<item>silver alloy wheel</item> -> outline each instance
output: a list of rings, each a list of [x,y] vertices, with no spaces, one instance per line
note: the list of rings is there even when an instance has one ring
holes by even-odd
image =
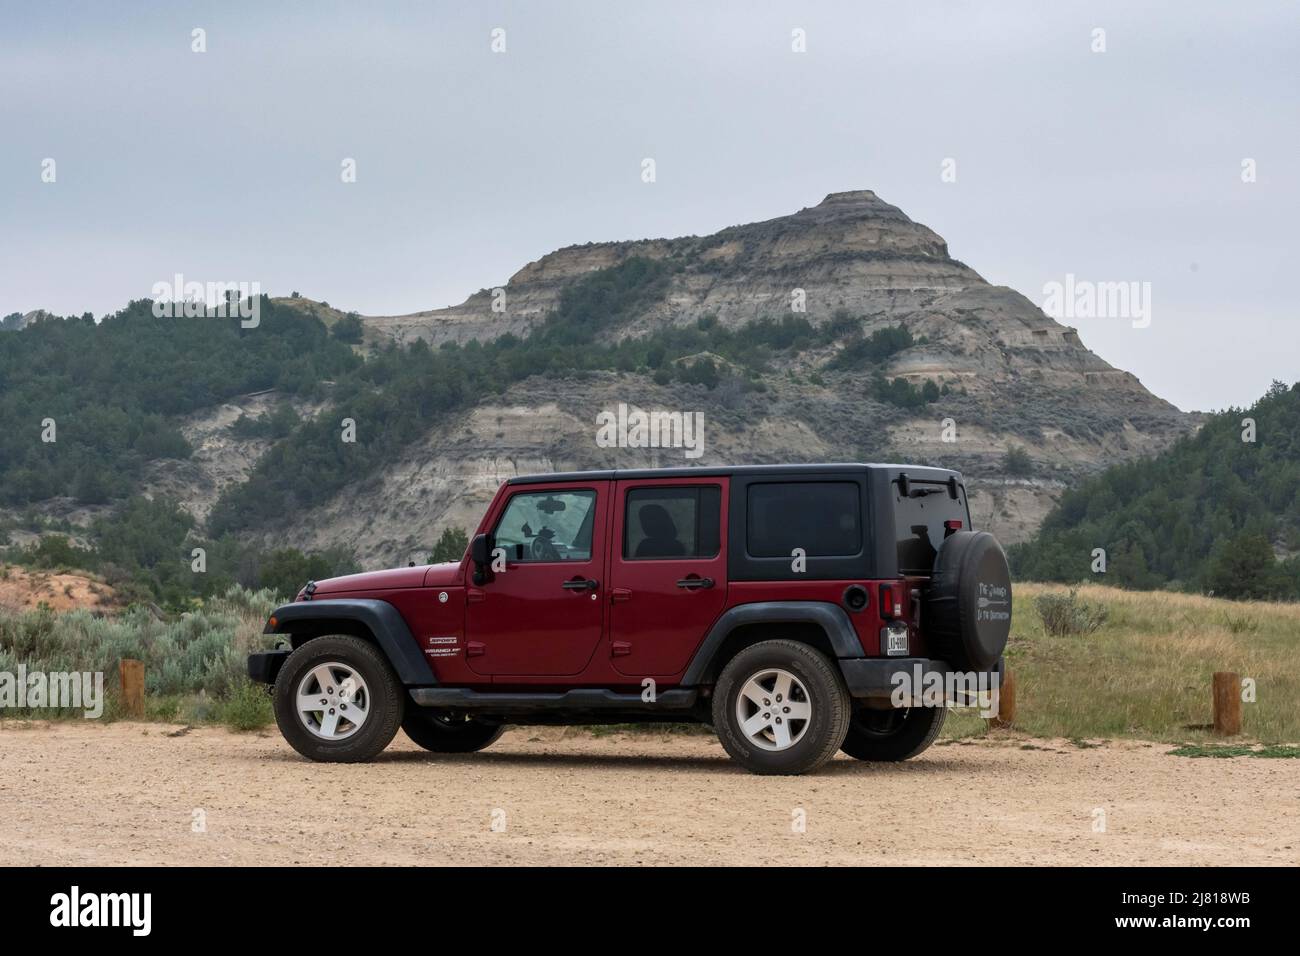
[[[736,700],[735,713],[738,726],[752,744],[767,751],[783,751],[797,743],[807,730],[812,713],[811,699],[803,683],[790,672],[779,668],[767,668],[752,675],[742,686]]]
[[[305,728],[315,736],[325,740],[336,741],[351,737],[364,723],[369,713],[370,697],[366,682],[352,666],[335,661],[315,665],[301,680],[297,689],[296,708],[299,719]]]

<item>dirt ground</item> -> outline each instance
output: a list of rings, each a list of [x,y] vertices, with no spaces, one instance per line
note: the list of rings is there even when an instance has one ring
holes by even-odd
[[[797,778],[756,778],[735,768],[712,737],[657,734],[594,736],[582,729],[512,728],[492,749],[473,756],[435,756],[416,749],[402,734],[379,760],[366,766],[315,765],[297,756],[274,731],[244,736],[215,728],[187,730],[160,724],[23,723],[0,723],[0,865],[229,864],[852,864],[1295,864],[1300,861],[1300,761],[1281,759],[1191,759],[1168,756],[1169,745],[1127,742],[1082,749],[1066,741],[1033,741],[1019,737],[941,744],[905,765],[865,764],[841,757],[816,775]]]
[[[59,612],[83,608],[114,610],[116,602],[114,590],[103,582],[84,575],[43,571],[32,571],[11,565],[0,567],[0,609],[15,611],[34,610],[42,603]]]

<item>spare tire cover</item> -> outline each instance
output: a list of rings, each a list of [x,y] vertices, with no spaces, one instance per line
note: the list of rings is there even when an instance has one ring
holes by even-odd
[[[942,657],[952,666],[975,670],[988,670],[994,668],[1005,647],[1010,632],[1012,608],[1010,572],[1004,552],[994,536],[987,532],[962,531],[948,535],[937,553],[932,580],[926,598],[922,629],[933,656]]]

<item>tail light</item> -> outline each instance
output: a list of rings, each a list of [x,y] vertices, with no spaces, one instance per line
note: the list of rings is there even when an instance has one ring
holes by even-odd
[[[903,613],[904,588],[902,582],[887,582],[881,584],[879,589],[880,597],[880,616],[887,620],[902,617]]]

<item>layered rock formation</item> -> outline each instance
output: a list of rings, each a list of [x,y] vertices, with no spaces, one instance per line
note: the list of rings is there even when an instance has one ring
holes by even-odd
[[[894,458],[939,463],[963,469],[970,479],[976,521],[1011,542],[1030,535],[1061,490],[1084,474],[1137,455],[1154,453],[1194,426],[1194,419],[1148,392],[1134,376],[1109,365],[1084,346],[1075,330],[1058,324],[1015,290],[991,285],[949,253],[945,240],[867,190],[831,194],[817,206],[764,222],[730,227],[710,236],[568,246],[523,267],[503,285],[505,312],[493,312],[493,291],[484,289],[456,307],[406,315],[364,317],[368,342],[426,340],[434,344],[526,334],[556,306],[563,288],[587,275],[637,256],[672,263],[666,292],[641,311],[600,331],[611,341],[712,315],[729,327],[790,314],[794,299],[802,294],[807,319],[818,326],[842,311],[859,319],[865,335],[885,326],[905,325],[917,342],[881,367],[832,368],[837,344],[781,356],[763,377],[764,392],[657,385],[642,374],[609,372],[572,380],[534,379],[439,426],[380,476],[373,476],[298,527],[303,547],[355,544],[363,561],[376,565],[418,555],[445,525],[471,526],[500,480],[521,472],[688,462],[666,450],[602,449],[594,442],[596,413],[625,401],[643,408],[702,409],[707,421],[706,453],[695,464]],[[920,385],[928,379],[947,389],[939,401],[907,411],[872,398],[871,378],[879,372]],[[1028,475],[1008,473],[1007,451],[1025,448],[1033,464]],[[385,504],[363,518],[355,513],[357,494]]]

